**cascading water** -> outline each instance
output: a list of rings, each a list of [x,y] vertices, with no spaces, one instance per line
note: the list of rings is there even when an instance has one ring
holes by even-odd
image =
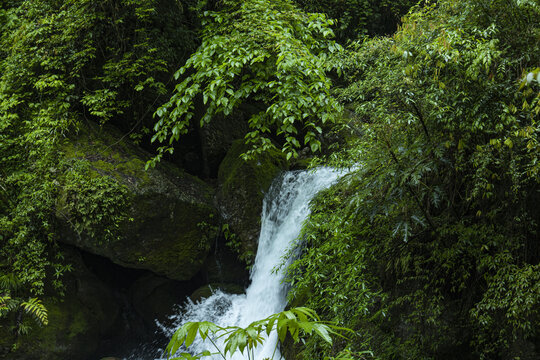
[[[299,235],[303,222],[309,214],[309,202],[317,192],[331,185],[339,176],[336,171],[324,167],[315,171],[300,171],[288,172],[275,180],[264,201],[260,235],[257,254],[251,274],[251,284],[244,295],[232,295],[217,291],[211,296],[195,304],[191,303],[186,306],[183,312],[175,316],[173,325],[164,330],[170,338],[178,327],[189,321],[210,321],[224,327],[233,325],[244,327],[256,320],[263,319],[274,313],[282,311],[286,305],[286,288],[282,282],[284,277],[283,271],[273,271],[282,262],[282,258],[289,246]],[[255,359],[260,360],[272,356],[277,340],[276,334],[271,334],[270,338],[257,348]],[[207,350],[214,351],[211,344],[197,341],[189,349],[197,353]],[[280,358],[279,353],[274,356],[275,360]],[[237,359],[243,359],[240,353]]]

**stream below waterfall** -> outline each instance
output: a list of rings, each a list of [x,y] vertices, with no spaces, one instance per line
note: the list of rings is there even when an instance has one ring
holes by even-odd
[[[211,296],[196,303],[190,302],[184,306],[182,311],[172,317],[172,325],[160,327],[169,339],[178,327],[189,321],[210,321],[224,327],[233,325],[244,327],[255,321],[284,310],[286,303],[287,288],[283,281],[285,275],[283,269],[277,270],[292,242],[296,240],[300,233],[302,225],[309,213],[309,203],[318,191],[328,187],[338,179],[339,175],[334,169],[321,168],[314,171],[295,171],[287,172],[275,179],[264,200],[260,234],[256,259],[250,275],[251,283],[245,294],[237,295],[227,294],[218,290]],[[257,347],[254,359],[259,360],[272,356],[277,340],[276,334],[271,334],[269,339]],[[196,340],[190,348],[190,352],[199,353],[205,350],[214,350],[211,344]],[[160,350],[153,356],[145,355],[135,352],[128,360],[152,360],[161,358],[164,351]],[[273,359],[279,359],[281,354],[276,354]],[[245,358],[238,354],[235,360]]]

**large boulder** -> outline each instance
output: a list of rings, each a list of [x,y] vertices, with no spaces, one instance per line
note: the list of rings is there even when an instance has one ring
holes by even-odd
[[[248,285],[249,281],[249,272],[246,266],[246,264],[240,261],[237,254],[223,244],[224,245],[218,247],[217,250],[211,252],[208,257],[202,269],[201,274],[205,283],[232,283],[244,286]]]
[[[116,128],[89,125],[67,140],[63,147],[63,161],[72,161],[74,170],[81,162],[91,169],[81,179],[80,191],[76,186],[66,184],[58,200],[57,216],[65,229],[60,237],[60,241],[74,245],[92,253],[103,256],[124,267],[144,269],[177,280],[189,280],[197,273],[204,262],[211,244],[217,233],[217,212],[213,204],[213,189],[202,181],[163,161],[155,168],[145,171],[145,164],[150,159],[150,155],[124,140]],[[126,202],[126,215],[120,224],[111,223],[110,218],[114,213],[97,219],[101,224],[86,211],[82,217],[79,204],[86,200],[91,208],[93,196],[100,202],[100,213],[107,215],[108,207],[116,207],[112,189],[99,200],[97,186],[89,187],[87,183],[96,179],[109,184],[118,184],[125,191],[122,200]],[[115,238],[108,238],[102,229],[118,234]]]
[[[63,279],[66,288],[64,297],[60,299],[53,297],[44,297],[43,302],[48,311],[48,325],[40,327],[28,319],[24,322],[32,325],[28,334],[16,336],[10,329],[10,325],[14,323],[14,319],[8,317],[0,320],[0,359],[19,360],[62,360],[66,359],[77,360],[87,359],[88,355],[97,351],[103,338],[113,336],[119,324],[120,306],[112,291],[86,268],[77,252],[68,250],[64,252],[67,260],[73,265],[73,271]]]
[[[254,257],[256,251],[258,238],[260,230],[260,222],[264,197],[274,179],[280,171],[286,169],[287,163],[283,154],[279,151],[267,152],[245,162],[240,156],[249,149],[242,140],[236,140],[232,145],[219,168],[218,179],[219,183],[218,200],[221,216],[232,231],[229,239],[236,247],[240,254],[240,258],[249,263]]]

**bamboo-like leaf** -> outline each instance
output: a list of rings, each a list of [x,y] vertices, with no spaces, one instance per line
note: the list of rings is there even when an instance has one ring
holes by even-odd
[[[250,327],[246,328],[247,337],[248,335],[249,337],[250,338],[254,340],[257,339],[259,333],[256,328],[252,327]]]
[[[168,356],[175,354],[179,348],[184,342],[187,334],[187,330],[190,323],[186,323],[175,332],[171,340],[166,348],[166,352]]]
[[[277,317],[276,316],[272,316],[268,318],[268,321],[266,327],[266,334],[269,335],[272,331],[275,323],[277,319]]]
[[[313,323],[309,321],[300,321],[302,322],[298,322],[298,326],[307,334],[311,334],[313,331],[314,327],[314,323]]]
[[[305,314],[308,318],[318,320],[316,321],[320,321],[320,319],[315,310],[305,307],[298,307],[293,309],[291,309],[299,313],[301,313]]]
[[[209,331],[210,332],[214,333],[220,329],[220,327],[213,323],[206,321],[199,323],[199,334],[204,341],[208,336]]]
[[[291,311],[284,311],[283,314],[286,318],[293,320],[297,319],[296,318],[296,315]]]
[[[185,346],[188,347],[193,343],[198,331],[198,327],[199,323],[195,322],[194,323],[190,323],[190,324],[185,341]]]
[[[299,325],[297,321],[288,321],[287,326],[288,324],[288,330],[292,337],[295,343],[299,341],[299,334],[300,330]]]
[[[243,330],[243,328],[241,332],[240,329],[237,334],[237,341],[239,350],[243,353],[247,345],[247,334]]]
[[[174,355],[185,341],[185,346],[190,346],[198,333],[204,340],[211,334],[218,339],[225,337],[225,346],[221,356],[232,355],[238,350],[244,354],[246,348],[250,357],[252,352],[259,344],[263,344],[266,338],[261,333],[269,335],[276,329],[280,341],[284,342],[288,332],[296,343],[300,341],[303,335],[311,335],[313,331],[325,341],[332,344],[331,334],[343,337],[338,331],[351,331],[351,330],[320,322],[317,313],[308,308],[294,308],[270,316],[265,319],[255,321],[245,328],[234,326],[224,328],[209,322],[199,322],[187,323],[177,330],[166,349],[167,356]],[[176,359],[183,359],[190,360],[212,355],[209,351],[205,351],[197,355],[180,354]]]
[[[320,323],[316,323],[313,327],[314,331],[325,341],[330,344],[332,344],[332,340],[329,334],[329,330],[328,326]]]
[[[283,320],[279,320],[277,326],[277,330],[279,339],[281,342],[285,341],[286,336],[287,332],[287,322],[290,320],[286,319],[281,319]]]

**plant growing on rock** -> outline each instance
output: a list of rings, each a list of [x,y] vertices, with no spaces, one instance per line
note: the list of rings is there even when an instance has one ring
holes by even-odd
[[[13,313],[16,319],[13,328],[14,332],[18,335],[23,335],[29,332],[30,326],[24,320],[23,315],[30,315],[38,325],[43,326],[48,324],[48,314],[46,308],[38,298],[33,297],[25,299],[18,294],[22,286],[21,282],[13,273],[0,273],[0,319]]]
[[[2,272],[16,275],[21,283],[17,298],[26,300],[52,293],[62,294],[61,277],[69,269],[56,242],[59,236],[57,213],[62,192],[66,197],[63,204],[71,207],[75,231],[112,239],[121,215],[113,202],[123,199],[123,187],[105,179],[90,178],[87,172],[77,172],[84,161],[77,157],[70,165],[62,161],[63,155],[60,145],[68,135],[72,135],[83,121],[112,122],[137,131],[143,127],[145,120],[154,110],[154,100],[164,93],[168,66],[177,67],[184,53],[193,45],[194,37],[182,25],[165,33],[155,29],[165,19],[178,26],[186,18],[181,7],[166,7],[175,1],[136,0],[132,1],[71,1],[37,0],[33,1],[1,1],[0,6],[0,265]],[[7,294],[8,289],[0,285],[0,294]]]

